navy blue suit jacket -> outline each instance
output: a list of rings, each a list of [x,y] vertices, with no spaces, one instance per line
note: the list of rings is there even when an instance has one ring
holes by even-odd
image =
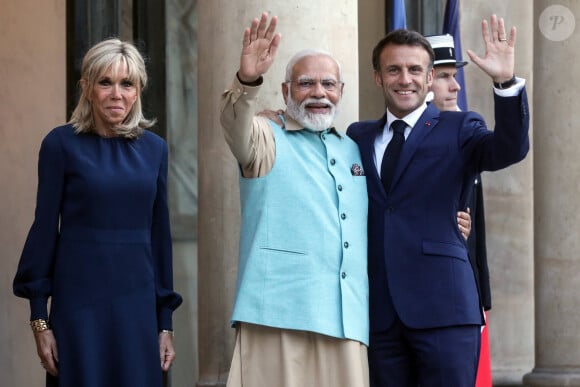
[[[369,198],[369,250],[370,322],[371,334],[389,328],[397,315],[406,326],[413,328],[431,328],[469,324],[483,324],[482,311],[473,270],[469,262],[466,243],[457,226],[456,212],[464,208],[476,174],[484,170],[490,171],[499,170],[524,159],[529,149],[529,113],[526,93],[524,88],[518,97],[495,97],[495,130],[490,132],[481,116],[473,112],[441,112],[430,104],[417,122],[404,145],[389,193],[385,192],[373,160],[375,138],[382,131],[386,121],[386,114],[379,120],[358,122],[349,126],[347,133],[359,146],[366,175]]]

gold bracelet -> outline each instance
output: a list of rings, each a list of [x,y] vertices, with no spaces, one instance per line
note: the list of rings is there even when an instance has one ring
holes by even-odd
[[[166,329],[160,331],[160,333],[163,333],[168,334],[173,337],[174,337],[174,331],[172,330],[164,330]]]
[[[30,325],[32,329],[33,332],[42,332],[46,330],[50,329],[47,321],[42,319],[36,319],[38,320],[34,320],[30,321]]]

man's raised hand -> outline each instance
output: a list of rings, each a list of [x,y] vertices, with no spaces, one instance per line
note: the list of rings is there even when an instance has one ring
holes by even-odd
[[[492,78],[494,82],[501,83],[510,80],[514,74],[514,50],[516,39],[516,27],[511,28],[508,35],[505,26],[503,18],[499,18],[495,15],[492,15],[489,22],[486,20],[482,20],[482,36],[485,46],[485,53],[484,57],[480,57],[471,50],[466,50],[471,60]]]
[[[268,24],[268,12],[263,12],[259,21],[257,18],[252,21],[251,26],[245,29],[243,35],[243,43],[240,64],[240,68],[237,74],[241,82],[248,83],[255,82],[260,76],[267,72],[273,62],[281,39],[281,35],[275,32],[277,21],[277,16],[273,16]]]

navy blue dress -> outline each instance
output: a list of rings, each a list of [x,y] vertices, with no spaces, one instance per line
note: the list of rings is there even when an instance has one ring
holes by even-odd
[[[75,134],[71,124],[53,129],[43,140],[39,154],[37,203],[34,222],[27,237],[13,285],[15,295],[30,299],[31,319],[48,319],[47,303],[50,297],[50,323],[56,339],[59,358],[59,378],[47,377],[47,386],[74,387],[161,387],[162,377],[158,339],[159,330],[172,328],[172,312],[181,304],[181,297],[173,291],[172,254],[166,189],[168,149],[164,140],[147,130],[139,139],[103,138],[93,134]]]

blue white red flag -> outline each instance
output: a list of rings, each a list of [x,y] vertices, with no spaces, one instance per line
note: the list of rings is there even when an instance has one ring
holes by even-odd
[[[486,325],[482,327],[481,336],[481,346],[475,387],[492,387],[492,375],[491,368],[490,351],[488,330],[489,324],[487,320],[487,312],[484,312],[486,319]]]
[[[406,29],[407,27],[406,21],[405,0],[392,0],[391,20],[390,31],[397,29]]]
[[[443,34],[447,33],[453,36],[455,49],[456,61],[462,61],[462,50],[460,32],[459,7],[459,0],[448,0],[446,4],[443,28]],[[458,68],[456,79],[461,87],[461,89],[458,94],[458,106],[463,111],[467,111],[467,100],[463,68]]]

